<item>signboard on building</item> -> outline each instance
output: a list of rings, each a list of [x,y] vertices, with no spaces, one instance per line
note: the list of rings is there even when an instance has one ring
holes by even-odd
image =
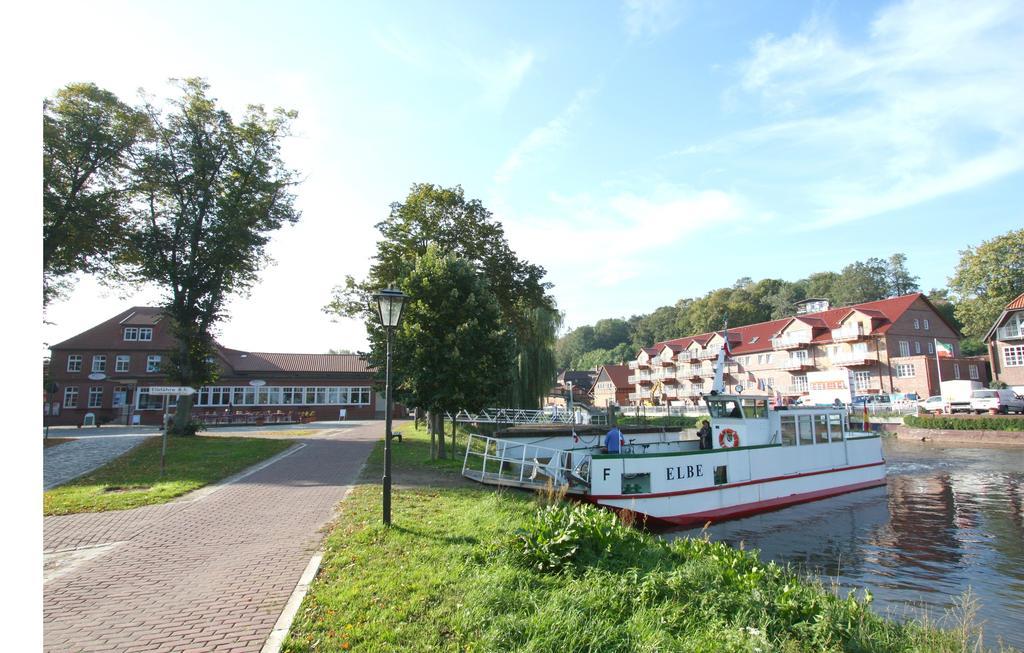
[[[140,389],[142,390],[150,395],[163,395],[172,396],[191,395],[196,393],[196,389],[189,387],[163,386],[151,386]]]
[[[832,404],[838,399],[841,403],[848,404],[852,403],[852,396],[853,382],[851,373],[845,368],[838,368],[829,370],[816,372],[807,372],[808,389],[810,402],[816,404]]]

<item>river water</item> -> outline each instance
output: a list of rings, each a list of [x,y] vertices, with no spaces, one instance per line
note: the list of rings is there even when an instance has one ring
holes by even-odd
[[[1024,650],[1024,448],[992,447],[958,447],[883,439],[888,473],[888,485],[708,527],[710,537],[760,551],[762,559],[791,564],[820,575],[827,586],[837,582],[841,589],[870,589],[876,611],[898,618],[920,615],[923,609],[933,620],[940,620],[969,589],[979,606],[975,622],[983,627],[985,644],[996,649],[1000,642]],[[667,537],[700,536],[698,529],[671,532]]]

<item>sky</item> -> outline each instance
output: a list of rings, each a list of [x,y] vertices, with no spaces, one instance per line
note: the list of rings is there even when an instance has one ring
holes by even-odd
[[[545,267],[567,329],[608,317],[628,317],[730,284],[740,277],[796,279],[858,260],[903,252],[924,290],[945,286],[961,250],[1024,225],[1024,4],[1017,0],[964,2],[713,2],[654,0],[587,2],[186,2],[50,2],[38,54],[24,83],[36,103],[69,82],[90,81],[136,103],[140,87],[157,98],[171,94],[168,78],[203,76],[222,105],[238,115],[249,102],[294,109],[299,113],[283,157],[304,179],[296,191],[301,221],[276,233],[268,251],[275,261],[248,296],[233,299],[216,338],[226,346],[253,351],[306,352],[366,348],[364,327],[352,320],[334,321],[321,310],[346,275],[365,276],[378,234],[374,227],[416,182],[461,186],[502,221],[511,246],[521,257]],[[50,307],[41,341],[55,344],[134,305],[159,302],[159,290],[114,291],[86,277],[69,299]]]

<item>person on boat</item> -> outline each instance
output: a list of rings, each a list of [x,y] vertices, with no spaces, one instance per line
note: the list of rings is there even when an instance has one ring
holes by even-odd
[[[609,453],[619,453],[624,442],[623,435],[617,426],[613,426],[606,435],[604,443],[604,450]]]
[[[701,428],[697,432],[699,440],[699,446],[701,450],[712,449],[712,432],[710,424],[708,420],[703,420]]]

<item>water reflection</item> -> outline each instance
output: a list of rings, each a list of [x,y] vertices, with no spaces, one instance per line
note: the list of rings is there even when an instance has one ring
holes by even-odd
[[[761,551],[762,558],[797,564],[847,588],[870,588],[878,610],[902,615],[924,609],[934,618],[941,616],[969,587],[981,604],[979,618],[983,624],[988,646],[996,646],[999,641],[1024,649],[1024,448],[956,448],[928,444],[887,441],[884,448],[888,466],[888,487],[876,488],[712,526],[709,530],[711,537]],[[665,535],[669,538],[696,534],[693,529]]]

